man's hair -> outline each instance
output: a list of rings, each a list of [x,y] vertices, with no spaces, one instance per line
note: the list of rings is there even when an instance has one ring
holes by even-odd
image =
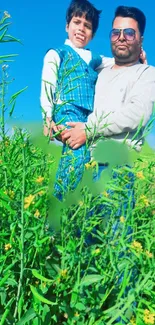
[[[128,17],[133,19],[137,21],[139,30],[141,35],[143,36],[145,29],[146,21],[146,17],[143,12],[139,9],[135,7],[120,6],[116,8],[115,15],[113,21],[114,23],[115,18],[119,16],[120,17]]]
[[[66,14],[66,21],[68,25],[73,17],[74,16],[79,17],[83,17],[81,16],[85,15],[86,20],[90,21],[92,24],[93,34],[97,31],[99,23],[99,20],[100,14],[102,11],[103,10],[98,10],[87,0],[72,0]]]

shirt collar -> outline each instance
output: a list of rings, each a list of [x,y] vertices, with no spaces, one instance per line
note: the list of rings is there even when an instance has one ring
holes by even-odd
[[[71,47],[77,52],[79,52],[88,51],[88,50],[83,48],[79,48],[75,47],[75,45],[68,39],[65,40],[65,45],[69,45]]]

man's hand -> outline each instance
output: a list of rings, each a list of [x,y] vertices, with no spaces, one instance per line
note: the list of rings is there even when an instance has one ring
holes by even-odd
[[[86,143],[86,137],[85,124],[80,122],[68,122],[67,125],[71,127],[71,128],[61,132],[62,141],[67,143],[72,149],[77,149],[82,146],[82,145]]]
[[[44,129],[43,132],[45,136],[49,136],[51,141],[54,141],[53,132],[54,131],[56,133],[60,132],[64,127],[63,125],[56,125],[55,122],[51,121],[51,118],[46,118],[46,125],[44,125]],[[62,141],[61,134],[61,133],[56,136],[56,138],[60,141]]]

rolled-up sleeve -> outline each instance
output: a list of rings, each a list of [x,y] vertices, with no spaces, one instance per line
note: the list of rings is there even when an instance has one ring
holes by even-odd
[[[57,74],[60,63],[60,58],[56,51],[52,50],[49,50],[45,56],[43,65],[41,81],[41,88],[40,101],[43,112],[43,118],[46,114],[46,117],[50,117],[52,116],[53,102],[53,96],[55,92],[56,85],[57,79]]]

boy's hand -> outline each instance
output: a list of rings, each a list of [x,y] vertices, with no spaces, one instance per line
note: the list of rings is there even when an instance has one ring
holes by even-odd
[[[46,125],[44,125],[44,129],[43,132],[45,136],[49,136],[51,141],[54,141],[53,132],[54,131],[56,133],[60,131],[60,130],[64,128],[63,125],[56,125],[55,122],[51,121],[51,118],[46,118]],[[56,138],[60,141],[62,141],[61,136],[61,134],[59,134]]]
[[[44,135],[50,137],[51,140],[55,140],[53,139],[52,138],[53,130],[56,129],[55,124],[53,121],[50,120],[52,119],[47,117],[46,119],[46,123],[44,125],[43,131]]]
[[[62,132],[61,137],[62,135],[62,141],[67,143],[72,149],[77,149],[82,146],[82,145],[86,143],[86,139],[85,124],[80,122],[68,122],[67,125],[71,127],[71,128],[66,130]]]

